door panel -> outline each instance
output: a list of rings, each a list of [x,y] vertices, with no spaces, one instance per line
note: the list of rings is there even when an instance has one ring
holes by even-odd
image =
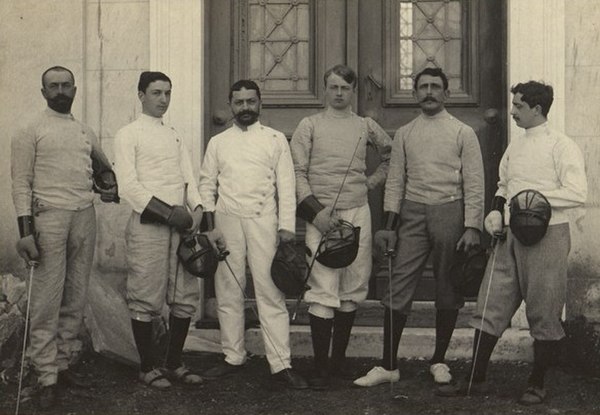
[[[284,132],[289,139],[301,118],[324,109],[323,74],[329,67],[339,63],[347,63],[356,68],[359,78],[355,109],[358,114],[374,118],[392,137],[397,129],[421,113],[412,96],[412,80],[414,75],[426,66],[441,66],[450,77],[451,96],[447,106],[452,114],[475,129],[481,145],[486,175],[486,207],[490,202],[497,178],[497,168],[506,140],[506,107],[505,54],[506,22],[505,1],[467,0],[418,1],[405,0],[210,0],[209,5],[209,48],[207,84],[209,88],[205,136],[210,137],[230,126],[231,116],[227,103],[229,87],[236,79],[247,78],[255,80],[261,88],[264,103],[260,122]],[[369,199],[372,211],[374,231],[381,227],[383,192],[381,188],[370,192]],[[380,298],[386,286],[385,277],[388,270],[375,266],[370,293],[370,298]],[[418,299],[431,299],[433,294],[431,272],[429,266],[417,292]],[[375,168],[378,158],[375,153],[368,153],[368,172]],[[300,250],[304,234],[304,224],[299,221],[297,229]]]

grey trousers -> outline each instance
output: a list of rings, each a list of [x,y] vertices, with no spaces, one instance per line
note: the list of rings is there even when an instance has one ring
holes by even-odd
[[[562,310],[566,302],[567,268],[570,240],[569,223],[550,225],[543,240],[532,246],[525,246],[519,243],[508,228],[506,240],[497,244],[495,256],[490,257],[478,297],[476,310],[470,322],[471,326],[498,337],[505,331],[522,301],[526,302],[526,314],[532,337],[538,340],[561,340],[565,335],[561,322]]]
[[[398,246],[393,265],[391,293],[387,291],[381,302],[385,306],[403,314],[409,314],[417,285],[430,254],[432,256],[434,276],[436,281],[435,298],[435,305],[437,309],[460,309],[464,304],[464,298],[457,292],[450,280],[449,270],[453,263],[456,252],[456,246],[458,241],[464,233],[464,210],[462,200],[452,202],[440,205],[427,205],[410,201],[403,200],[400,214],[401,225],[398,232]]]

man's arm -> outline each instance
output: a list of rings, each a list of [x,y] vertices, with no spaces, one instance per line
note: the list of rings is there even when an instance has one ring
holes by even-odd
[[[137,142],[135,137],[128,135],[128,131],[121,129],[116,133],[114,144],[114,168],[122,197],[129,202],[135,212],[142,213],[154,195],[139,182],[136,167],[136,148]]]
[[[461,158],[464,201],[464,224],[465,228],[472,228],[481,231],[483,226],[485,187],[482,156],[478,140],[474,131],[469,127],[463,127],[459,133],[459,138],[462,144]]]
[[[277,185],[279,221],[279,230],[284,230],[295,234],[296,197],[295,192],[296,185],[295,181],[294,166],[290,152],[289,146],[285,137],[282,135],[277,137],[279,149],[279,157],[275,169]]]
[[[390,212],[398,214],[400,212],[401,202],[404,197],[406,182],[406,159],[404,143],[404,129],[400,128],[396,133],[393,141],[388,174],[385,185],[384,204],[384,212]]]
[[[367,179],[367,185],[368,189],[372,189],[378,185],[385,182],[389,169],[392,146],[392,140],[382,127],[370,118],[366,118],[368,135],[368,143],[374,147],[378,153],[380,158],[380,163],[376,169]]]
[[[552,207],[559,208],[567,208],[576,207],[584,204],[587,198],[587,178],[585,172],[585,162],[581,151],[575,142],[570,139],[564,139],[555,146],[553,153],[554,162],[560,186],[556,189],[542,192]]]
[[[18,217],[32,215],[32,193],[36,147],[35,133],[32,127],[28,127],[19,131],[12,139],[11,144],[11,165],[12,193],[14,206]]]
[[[308,172],[312,148],[312,142],[313,126],[311,122],[308,118],[304,118],[299,124],[293,134],[290,144],[290,149],[294,167],[296,186],[296,195],[299,203],[313,194],[308,180]]]
[[[120,200],[118,193],[118,187],[115,174],[113,170],[110,162],[104,153],[99,144],[97,137],[90,128],[88,135],[91,137],[92,145],[91,155],[93,175],[93,190],[97,193],[99,193],[102,201],[107,203],[111,202],[119,204]]]
[[[212,138],[208,143],[200,171],[200,176],[198,190],[203,206],[205,212],[214,212],[216,208],[215,203],[217,194],[218,172],[218,163],[216,151],[216,145]]]
[[[12,188],[13,201],[17,215],[17,219],[20,238],[17,242],[16,247],[17,253],[26,261],[30,264],[39,258],[39,251],[37,245],[37,238],[32,213],[32,189],[36,148],[36,140],[35,133],[32,127],[20,131],[12,138],[11,147],[11,166]]]

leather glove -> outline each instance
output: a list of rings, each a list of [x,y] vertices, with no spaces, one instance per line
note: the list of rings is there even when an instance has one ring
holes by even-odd
[[[336,214],[335,215],[330,207],[326,207],[317,213],[312,222],[313,225],[323,234],[325,233],[334,227],[339,223],[339,219]]]
[[[179,232],[183,232],[190,229],[193,224],[193,218],[184,206],[178,205],[172,207],[171,211],[167,220],[168,225],[172,226],[178,230]]]
[[[25,260],[28,264],[32,261],[36,261],[39,257],[39,252],[34,234],[30,234],[18,240],[16,244],[16,249],[19,256]]]
[[[278,242],[285,243],[290,243],[295,241],[295,234],[289,231],[282,229],[281,228],[278,232]]]
[[[492,210],[486,217],[484,221],[484,226],[487,232],[491,235],[495,237],[503,235],[503,218],[501,212],[497,210]]]
[[[395,250],[397,239],[396,230],[380,230],[375,233],[373,241],[375,247],[381,254],[385,254],[388,250],[393,251]]]
[[[189,229],[191,232],[195,232],[200,226],[203,216],[203,209],[201,205],[198,205],[192,213],[191,212],[192,222],[193,222],[191,228]]]
[[[108,203],[119,203],[120,199],[118,195],[118,188],[115,175],[112,170],[107,170],[94,176],[94,191],[100,194],[101,201]]]

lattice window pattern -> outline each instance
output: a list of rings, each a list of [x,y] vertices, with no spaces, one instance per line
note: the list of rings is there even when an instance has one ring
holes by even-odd
[[[257,82],[265,93],[287,93],[310,92],[311,58],[311,41],[310,43],[312,0],[293,0],[289,1],[275,0],[250,0],[248,11],[248,77]]]
[[[450,90],[463,90],[463,72],[462,65],[464,32],[463,9],[463,2],[459,0],[444,0],[440,1],[418,0],[395,0],[400,3],[395,8],[398,13],[395,20],[399,26],[399,75],[397,81],[396,90],[412,90],[413,77],[425,67],[441,67],[448,76]]]

